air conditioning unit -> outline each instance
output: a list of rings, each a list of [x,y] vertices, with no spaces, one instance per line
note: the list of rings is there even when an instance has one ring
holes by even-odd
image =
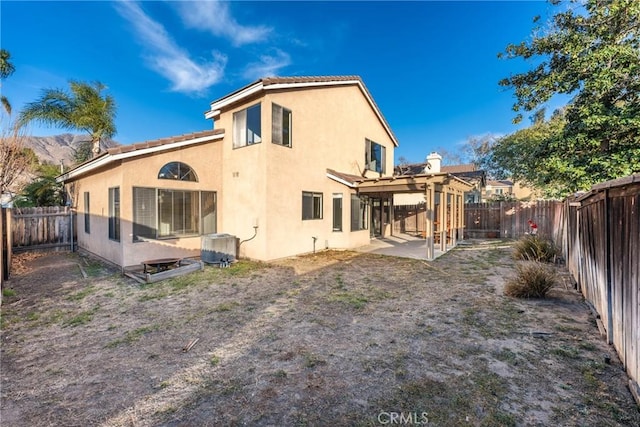
[[[201,251],[201,260],[206,263],[211,264],[227,264],[236,260],[237,254],[237,239],[235,236],[224,233],[216,233],[202,236]]]

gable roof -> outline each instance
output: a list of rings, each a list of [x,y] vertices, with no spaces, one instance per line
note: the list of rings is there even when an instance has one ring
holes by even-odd
[[[456,173],[460,173],[473,172],[478,170],[475,164],[471,163],[469,164],[446,165],[441,166],[441,171],[443,172]]]
[[[353,85],[358,86],[395,145],[398,146],[398,142],[396,137],[375,101],[359,76],[307,76],[305,77],[268,77],[260,79],[225,96],[211,102],[211,106],[209,111],[205,112],[205,118],[210,119],[214,119],[221,114],[221,110],[233,104],[243,101],[256,94],[266,91],[272,90],[297,89]]]
[[[508,180],[489,180],[487,183],[488,186],[499,187],[506,187],[513,186],[513,182]]]
[[[79,165],[56,178],[56,182],[60,183],[85,174],[116,161],[120,160],[192,145],[224,138],[224,129],[216,129],[197,132],[153,140],[146,141],[130,145],[123,145],[110,148],[97,156]]]
[[[335,181],[339,182],[348,186],[354,188],[356,187],[358,182],[362,181],[364,178],[360,176],[356,175],[339,172],[329,168],[325,171],[327,172],[327,176]]]
[[[441,166],[440,171],[442,173],[448,173],[464,180],[478,185],[483,188],[486,184],[486,174],[484,170],[477,168],[475,164],[471,163],[469,164],[447,165]],[[396,166],[394,169],[394,175],[398,176],[405,175],[415,175],[424,174],[427,163],[416,163],[400,166]]]

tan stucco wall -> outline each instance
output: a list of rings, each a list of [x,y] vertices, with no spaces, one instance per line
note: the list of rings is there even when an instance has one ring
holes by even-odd
[[[389,176],[393,170],[393,142],[369,105],[357,87],[340,87],[297,91],[271,92],[261,99],[256,99],[222,113],[216,124],[216,128],[225,128],[224,154],[223,197],[226,207],[219,231],[233,234],[244,240],[254,235],[254,225],[258,225],[256,238],[241,244],[241,255],[253,258],[267,260],[313,251],[313,237],[317,237],[315,249],[357,247],[369,242],[369,230],[350,232],[350,194],[353,190],[328,178],[326,172],[327,168],[350,174],[361,175],[364,165],[366,137],[386,147],[386,171]],[[233,112],[261,102],[261,120],[262,142],[254,145],[232,149]],[[271,127],[272,102],[292,110],[292,148],[272,144]],[[323,220],[302,220],[302,191],[323,192]],[[333,232],[332,200],[333,193],[343,193],[343,232]]]
[[[145,260],[158,258],[196,256],[200,254],[200,237],[155,240],[143,242],[133,242],[133,186],[141,187],[211,191],[221,192],[221,167],[221,142],[211,142],[167,152],[133,158],[111,166],[89,176],[81,178],[74,183],[74,204],[77,208],[78,246],[122,266],[136,265]],[[121,238],[119,243],[108,239],[108,191],[109,187],[120,187],[121,229]],[[179,161],[187,164],[194,169],[198,177],[198,182],[191,182],[157,179],[158,173],[163,165],[172,161]],[[89,191],[90,195],[91,227],[89,236],[84,231],[84,191]],[[218,212],[222,211],[220,201],[218,196]]]
[[[386,176],[393,173],[394,144],[391,138],[358,87],[342,86],[313,89],[270,92],[223,111],[215,124],[215,129],[225,129],[224,139],[192,146],[173,151],[135,157],[76,181],[78,216],[78,242],[81,247],[123,266],[135,265],[147,259],[200,255],[201,237],[146,241],[133,243],[132,208],[132,187],[145,187],[213,191],[217,192],[217,232],[231,234],[242,240],[251,239],[257,226],[257,237],[242,243],[240,255],[254,259],[269,260],[313,251],[313,237],[317,237],[315,249],[356,247],[369,243],[370,230],[350,232],[350,195],[354,190],[327,177],[327,168],[354,175],[361,175],[364,167],[366,137],[386,147]],[[261,102],[261,143],[233,149],[233,113]],[[271,112],[273,102],[292,111],[292,148],[271,143]],[[121,242],[113,242],[108,239],[108,187],[120,186],[121,206]],[[200,180],[196,183],[157,179],[158,170],[169,161],[181,161],[192,167]],[[323,219],[302,221],[302,191],[323,192]],[[343,232],[333,232],[332,196],[335,192],[343,195]],[[90,235],[84,235],[82,194],[85,190],[91,193],[92,222]],[[367,176],[379,175],[369,172]]]
[[[68,190],[72,197],[72,206],[76,208],[77,243],[79,248],[89,251],[117,264],[122,266],[122,244],[108,239],[108,188],[121,186],[122,172],[118,165],[114,165],[67,186]],[[85,232],[85,208],[84,197],[85,191],[89,193],[90,234]]]

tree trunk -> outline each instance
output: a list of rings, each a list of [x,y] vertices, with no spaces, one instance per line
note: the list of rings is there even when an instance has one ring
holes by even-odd
[[[100,152],[100,138],[97,138],[92,140],[92,145],[93,143],[92,150],[93,156],[94,158],[98,156]]]

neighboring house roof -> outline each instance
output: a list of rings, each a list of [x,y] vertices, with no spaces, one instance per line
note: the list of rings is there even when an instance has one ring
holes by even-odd
[[[130,145],[123,145],[110,148],[96,157],[81,164],[56,178],[56,182],[63,182],[68,180],[88,173],[98,168],[123,159],[179,148],[223,138],[225,133],[223,129],[216,129],[197,132],[142,142]]]
[[[477,184],[482,188],[486,183],[486,174],[484,170],[477,169],[476,165],[472,164],[460,164],[456,165],[445,165],[440,167],[440,172],[444,173],[448,173],[464,180],[465,181]],[[413,175],[424,174],[427,163],[417,163],[400,166],[396,166],[394,170],[394,175]]]
[[[478,170],[475,164],[471,163],[469,164],[446,165],[441,166],[441,172],[456,173],[464,173],[478,171]]]
[[[214,119],[220,115],[222,109],[243,101],[264,91],[275,90],[313,88],[335,86],[354,85],[358,86],[395,145],[398,146],[397,138],[368,90],[359,76],[312,76],[304,77],[268,77],[260,79],[221,98],[211,102],[211,107],[209,111],[205,112],[205,118],[210,119]]]
[[[397,175],[413,175],[418,174],[425,173],[425,168],[428,163],[421,163],[409,164],[400,166],[396,166],[395,170]],[[471,164],[446,165],[440,166],[440,172],[454,173],[481,172],[477,168],[475,164],[469,163]]]
[[[513,186],[513,182],[508,180],[490,180],[487,182],[487,186],[498,187],[508,187]]]

